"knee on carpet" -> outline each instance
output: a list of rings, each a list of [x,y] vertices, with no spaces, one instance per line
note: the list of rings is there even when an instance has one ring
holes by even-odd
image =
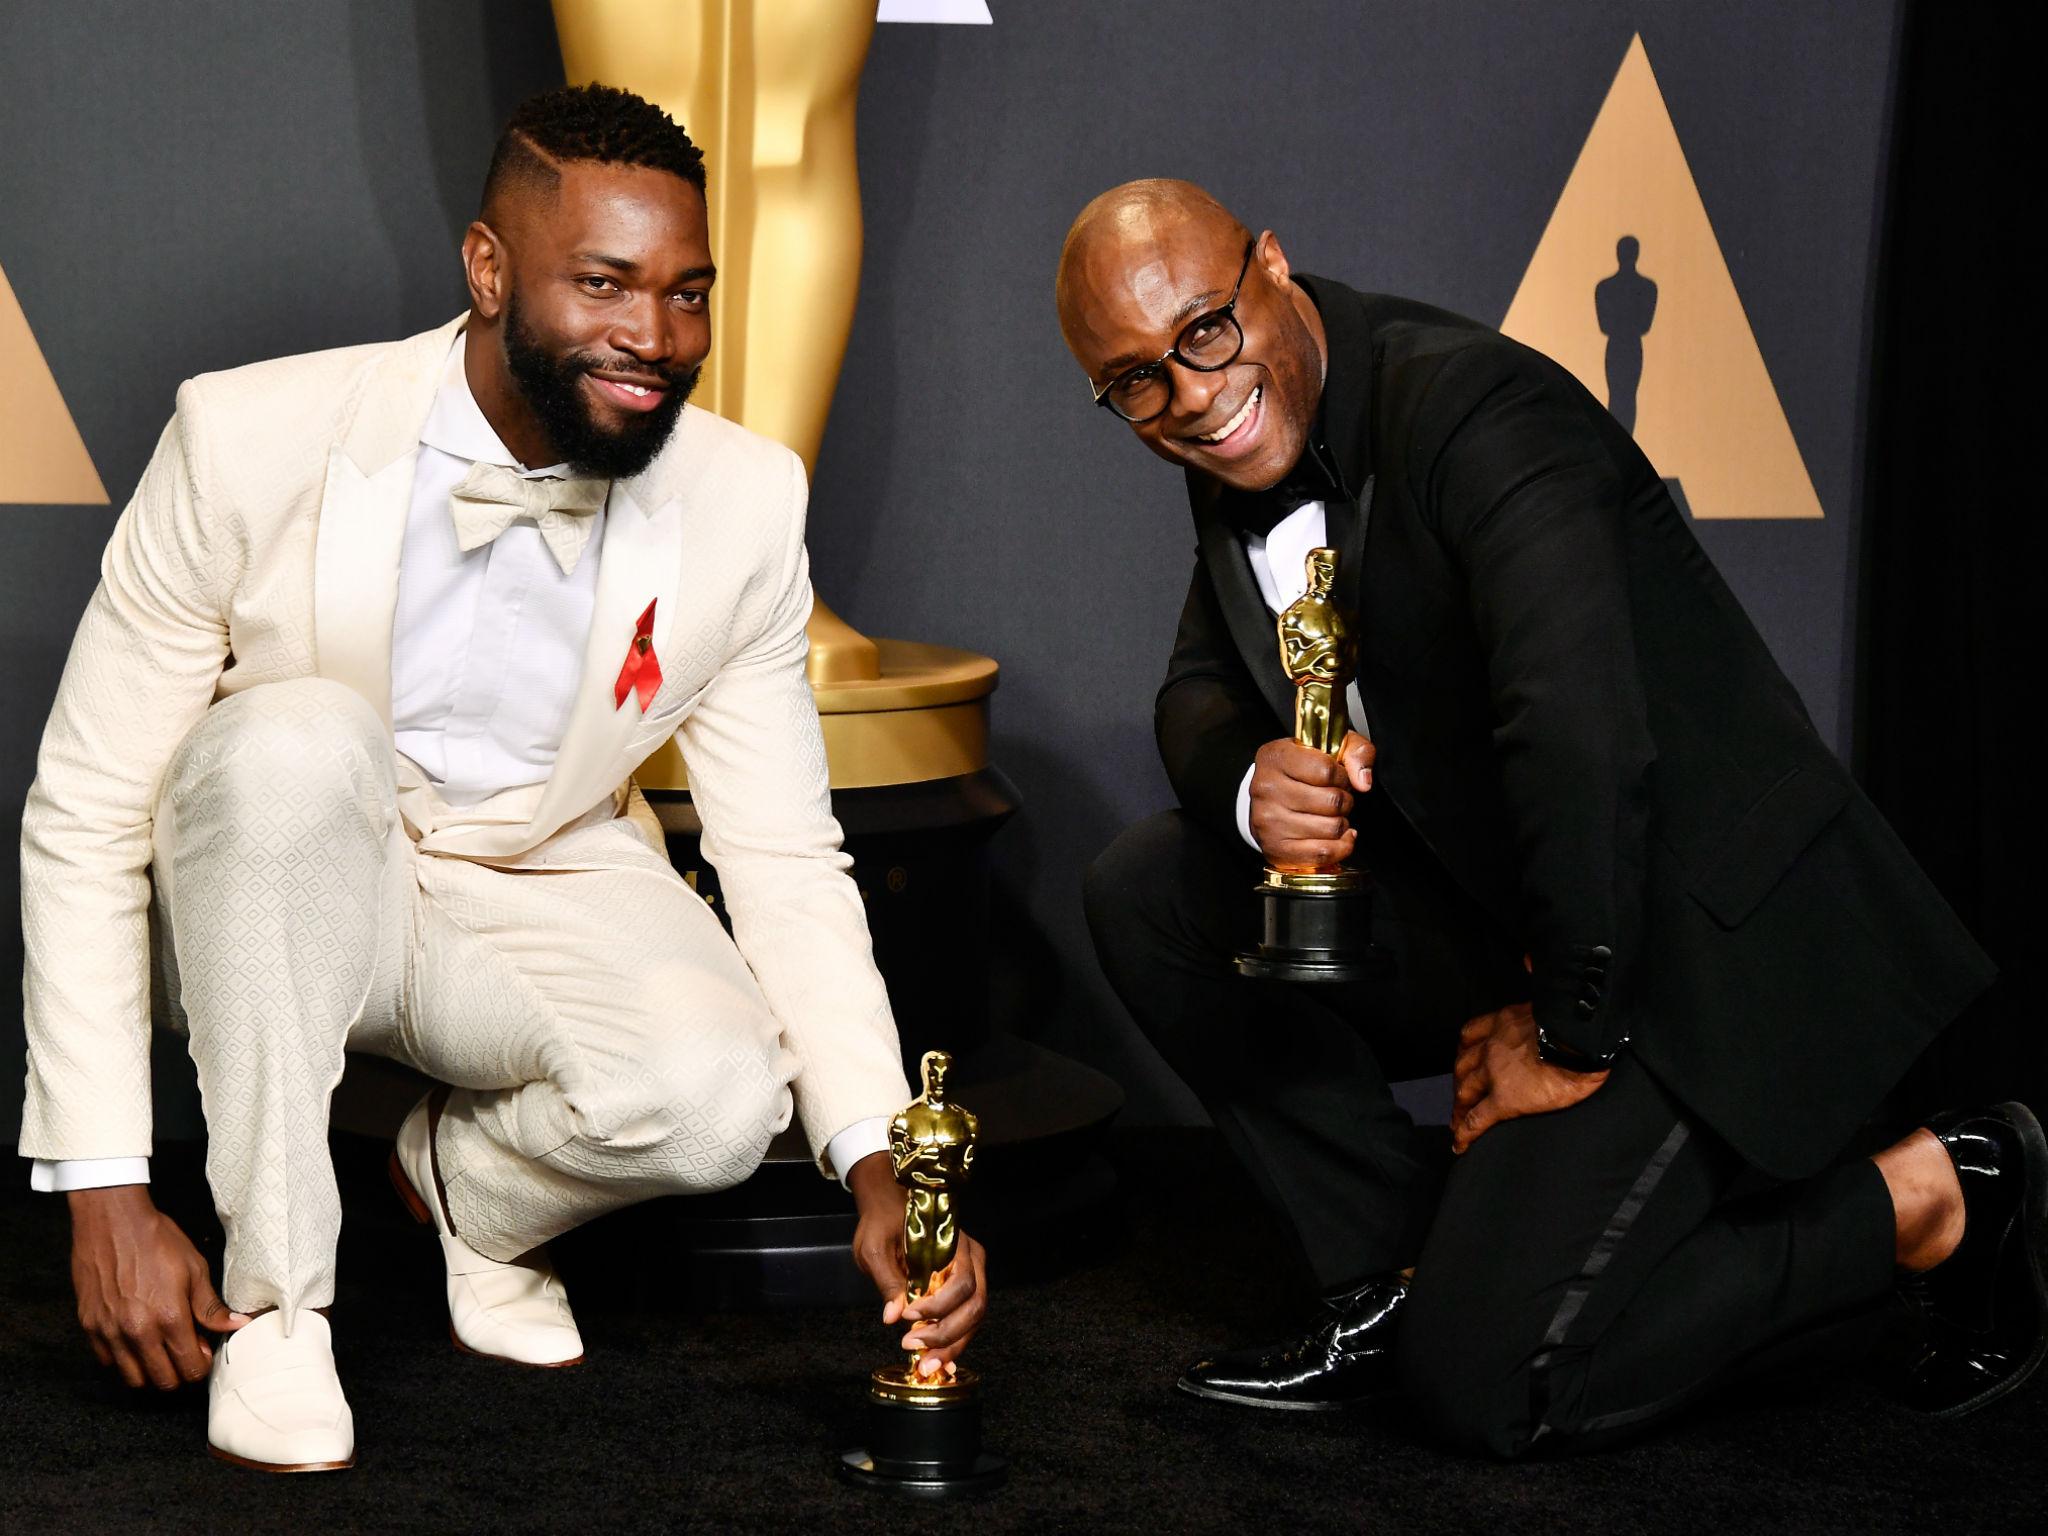
[[[1427,1432],[1436,1440],[1459,1450],[1505,1459],[1516,1458],[1528,1450],[1533,1430],[1532,1400],[1533,1362],[1541,1343],[1525,1343],[1511,1319],[1489,1315],[1484,1307],[1454,1311],[1426,1307],[1419,1292],[1410,1301],[1395,1349],[1397,1380]]]

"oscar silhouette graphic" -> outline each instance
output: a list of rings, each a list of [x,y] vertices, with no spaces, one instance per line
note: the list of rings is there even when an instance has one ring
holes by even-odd
[[[1605,355],[1609,411],[1626,431],[1634,432],[1638,390],[1643,368],[1643,339],[1652,327],[1657,301],[1657,284],[1636,269],[1641,247],[1635,236],[1625,235],[1616,243],[1617,271],[1595,285],[1594,300],[1599,329],[1608,338]]]

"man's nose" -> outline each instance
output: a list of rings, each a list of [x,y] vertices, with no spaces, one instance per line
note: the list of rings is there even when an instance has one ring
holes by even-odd
[[[675,341],[664,306],[655,298],[626,305],[607,339],[616,348],[645,362],[658,363],[666,361],[675,352]]]
[[[1227,370],[1206,371],[1190,368],[1176,359],[1168,359],[1167,368],[1173,391],[1172,415],[1180,422],[1191,423],[1207,413],[1215,397],[1225,383]]]

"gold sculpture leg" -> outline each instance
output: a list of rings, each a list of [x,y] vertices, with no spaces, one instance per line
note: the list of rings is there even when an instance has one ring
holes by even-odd
[[[553,0],[556,26],[569,82],[598,81],[633,91],[665,107],[705,152],[711,231],[719,272],[711,297],[712,347],[692,402],[788,445],[813,476],[856,309],[863,243],[855,134],[858,85],[876,20],[869,0]],[[824,722],[831,781],[835,790],[952,777],[986,767],[987,699],[996,684],[996,664],[982,656],[942,647],[871,639],[842,620],[820,597],[809,621],[808,672]],[[671,748],[656,754],[637,777],[647,789],[687,789],[680,756]]]
[[[857,1485],[929,1497],[945,1497],[984,1490],[1002,1480],[1007,1464],[981,1448],[977,1373],[949,1366],[929,1376],[920,1371],[921,1351],[908,1360],[873,1370],[868,1391],[869,1445],[842,1453],[839,1468],[842,1478]],[[907,1191],[904,1230],[908,1299],[914,1301],[940,1287],[958,1248],[953,1199],[971,1178],[979,1130],[978,1118],[947,1097],[946,1078],[952,1064],[948,1053],[932,1051],[921,1059],[922,1095],[891,1120],[888,1147],[897,1180]]]
[[[1377,963],[1370,944],[1370,877],[1365,871],[1339,863],[1301,868],[1268,866],[1264,882],[1256,888],[1262,912],[1262,941],[1236,959],[1238,972],[1251,978],[1296,981],[1349,981],[1369,975]],[[1350,730],[1346,692],[1356,672],[1356,641],[1349,621],[1332,597],[1338,556],[1333,548],[1316,548],[1306,556],[1306,591],[1276,617],[1276,630],[1282,667],[1295,686],[1295,739],[1302,746],[1335,758]]]

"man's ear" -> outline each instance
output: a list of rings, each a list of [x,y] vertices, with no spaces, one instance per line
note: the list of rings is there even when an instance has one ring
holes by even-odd
[[[1277,235],[1271,229],[1261,231],[1254,254],[1254,259],[1275,283],[1283,286],[1290,280],[1291,268]]]
[[[498,234],[480,219],[471,223],[466,232],[462,247],[463,264],[473,310],[485,320],[496,320],[502,312],[509,287],[509,275],[504,245]]]

